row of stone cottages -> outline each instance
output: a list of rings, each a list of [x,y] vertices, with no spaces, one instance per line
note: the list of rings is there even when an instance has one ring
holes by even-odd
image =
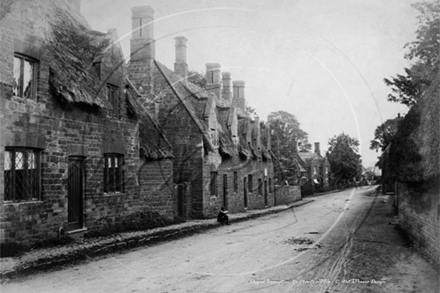
[[[275,196],[274,190],[272,157],[268,129],[245,114],[244,82],[234,82],[231,87],[230,73],[223,73],[221,78],[218,64],[208,64],[206,90],[187,81],[186,38],[176,38],[176,61],[174,72],[155,60],[153,30],[152,24],[153,10],[148,7],[132,8],[133,32],[131,42],[131,61],[126,66],[115,30],[102,33],[91,30],[79,11],[78,1],[10,1],[0,20],[0,84],[1,88],[0,193],[1,209],[0,232],[1,242],[28,243],[59,236],[59,232],[73,233],[110,227],[140,213],[155,211],[166,217],[205,218],[213,217],[222,205],[233,212],[262,208],[290,200],[286,194]]]

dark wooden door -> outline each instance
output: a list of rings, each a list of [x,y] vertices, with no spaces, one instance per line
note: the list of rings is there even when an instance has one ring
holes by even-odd
[[[244,207],[247,208],[248,206],[248,199],[247,182],[247,177],[244,177],[243,180],[243,186],[244,190],[242,191],[244,191],[243,196],[244,194]]]
[[[227,176],[225,173],[223,176],[223,206],[225,209],[226,211],[228,208],[228,193]]]
[[[178,216],[180,217],[184,217],[185,215],[184,208],[185,194],[184,185],[182,184],[178,184],[177,192],[178,202]]]
[[[267,184],[267,180],[265,180],[264,183],[264,196],[265,206],[269,205],[268,204],[268,193]]]
[[[84,181],[83,160],[82,158],[69,158],[68,181],[68,225],[67,230],[73,230],[83,228],[83,185]]]

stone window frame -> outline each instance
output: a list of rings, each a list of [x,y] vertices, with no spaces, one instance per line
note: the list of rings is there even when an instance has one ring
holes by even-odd
[[[39,62],[39,60],[16,52],[14,55],[13,78],[14,76],[13,95],[20,97],[26,99],[36,100],[37,96],[37,77]],[[26,62],[32,65],[32,73],[30,91],[30,95],[25,97],[24,80],[25,66]],[[20,65],[18,81],[16,81],[16,72],[15,70],[16,60],[20,61]]]
[[[124,168],[125,162],[123,154],[113,153],[104,153],[104,174],[103,187],[104,193],[110,194],[111,193],[125,193],[125,175]]]
[[[6,147],[4,154],[4,201],[21,202],[41,201],[41,178],[42,176],[41,165],[42,149],[23,147]],[[18,153],[22,154],[19,158]],[[16,192],[20,190],[22,192]],[[17,169],[18,167],[22,169]]]
[[[210,190],[211,196],[218,196],[218,186],[217,182],[218,178],[218,172],[216,171],[210,173]]]

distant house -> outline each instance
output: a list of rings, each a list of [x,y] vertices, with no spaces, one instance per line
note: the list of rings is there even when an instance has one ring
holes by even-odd
[[[170,218],[174,217],[175,208],[174,187],[172,181],[172,150],[163,133],[137,102],[139,94],[128,79],[125,70],[123,57],[114,29],[104,33],[92,31],[79,12],[79,1],[42,1],[9,1],[2,7],[0,33],[0,69],[1,108],[0,123],[0,184],[1,242],[32,243],[65,233],[83,232],[89,229],[102,229],[122,222],[141,212],[153,211]]]
[[[431,85],[412,108],[401,123],[395,138],[390,146],[386,164],[389,166],[390,174],[396,183],[396,196],[399,220],[399,224],[415,243],[419,247],[438,264],[440,264],[440,179],[440,101],[440,72]]]
[[[274,204],[273,179],[273,165],[267,126],[261,126],[258,118],[251,118],[246,114],[245,101],[245,83],[241,81],[231,82],[230,72],[222,72],[218,63],[208,63],[206,69],[206,87],[202,88],[187,80],[188,73],[186,59],[187,39],[181,36],[175,38],[176,56],[173,71],[155,59],[155,45],[153,25],[141,26],[141,24],[150,24],[154,22],[152,7],[133,7],[132,12],[132,20],[131,57],[128,68],[130,79],[143,96],[139,98],[139,103],[151,114],[163,130],[173,149],[174,162],[174,182],[177,186],[178,216],[199,218],[214,217],[222,205],[231,212],[238,212],[247,209],[263,208]]]
[[[319,143],[315,143],[315,150],[313,153],[307,152],[297,152],[297,160],[299,164],[300,170],[300,185],[305,186],[306,184],[309,185],[311,190],[308,190],[307,193],[312,193],[319,188],[324,190],[330,188],[330,173],[331,171],[329,162],[327,156],[323,157],[320,152],[320,147]]]

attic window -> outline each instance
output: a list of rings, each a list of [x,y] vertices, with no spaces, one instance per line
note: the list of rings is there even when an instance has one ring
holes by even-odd
[[[36,69],[37,61],[19,54],[14,54],[14,60],[13,73],[14,77],[13,94],[20,97],[27,99],[31,99],[35,98],[36,94]]]

